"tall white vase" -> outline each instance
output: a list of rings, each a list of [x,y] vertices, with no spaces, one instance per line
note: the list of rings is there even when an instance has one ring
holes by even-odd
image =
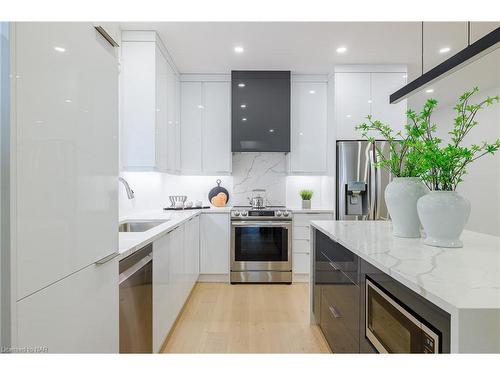
[[[432,246],[445,247],[462,247],[463,245],[459,238],[469,217],[470,211],[470,202],[455,191],[433,191],[418,200],[417,205],[418,213],[426,234],[425,244]]]
[[[427,188],[418,177],[396,177],[387,186],[384,194],[387,207],[392,220],[393,228],[393,235],[399,237],[412,238],[416,238],[420,237],[420,222],[417,211],[417,200],[429,192]]]

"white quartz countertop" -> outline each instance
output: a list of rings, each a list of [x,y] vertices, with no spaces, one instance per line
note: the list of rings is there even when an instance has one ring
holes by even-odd
[[[229,214],[229,208],[213,208],[207,209],[178,210],[166,211],[161,209],[153,211],[143,212],[143,213],[120,217],[120,223],[128,221],[156,221],[167,220],[167,221],[149,230],[142,232],[119,232],[119,260],[123,259],[131,254],[164,235],[168,232],[190,219],[202,213],[213,214]]]
[[[317,213],[329,213],[333,214],[334,212],[334,210],[330,208],[318,208],[304,209],[300,207],[287,207],[288,210],[293,212],[296,213],[308,213],[312,214]]]
[[[451,314],[464,309],[500,309],[500,237],[468,231],[464,231],[461,238],[464,244],[464,248],[441,248],[424,245],[422,239],[409,239],[392,237],[392,222],[382,221],[312,221],[313,226],[363,259]]]
[[[143,247],[159,238],[169,231],[193,217],[200,214],[200,210],[170,211],[160,210],[136,214],[120,218],[120,223],[128,221],[146,221],[167,220],[167,221],[149,230],[142,232],[119,232],[119,246],[120,260],[130,255]]]

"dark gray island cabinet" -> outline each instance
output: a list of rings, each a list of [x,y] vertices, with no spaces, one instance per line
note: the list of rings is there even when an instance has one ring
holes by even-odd
[[[450,353],[450,314],[438,307],[363,259],[317,229],[313,228],[312,294],[311,308],[314,322],[319,325],[334,353]]]

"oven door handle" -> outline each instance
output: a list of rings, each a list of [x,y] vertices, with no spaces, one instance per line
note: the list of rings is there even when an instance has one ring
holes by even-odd
[[[235,227],[240,227],[244,226],[245,227],[283,227],[287,228],[291,227],[291,222],[284,222],[268,221],[264,222],[260,221],[239,221],[237,222],[232,222],[231,225]]]

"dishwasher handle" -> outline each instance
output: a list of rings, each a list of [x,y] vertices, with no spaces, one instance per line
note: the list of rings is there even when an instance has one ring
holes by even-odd
[[[132,276],[138,271],[153,260],[153,259],[152,255],[147,255],[136,263],[127,269],[119,275],[119,284],[121,284],[131,277]]]

